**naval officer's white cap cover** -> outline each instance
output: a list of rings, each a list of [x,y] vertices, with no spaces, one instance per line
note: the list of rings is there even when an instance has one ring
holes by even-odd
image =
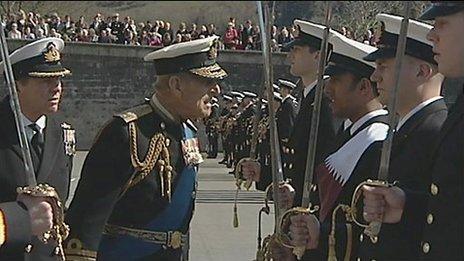
[[[376,19],[381,22],[381,34],[377,44],[378,50],[365,57],[366,61],[374,61],[377,59],[395,58],[401,23],[404,17],[387,14],[377,14]],[[426,37],[432,26],[409,18],[409,21],[405,54],[433,64],[437,64],[433,57],[434,55],[432,50],[433,44]]]
[[[296,19],[294,22],[298,29],[298,34],[296,38],[282,47],[286,50],[290,50],[294,46],[309,46],[314,48],[318,50],[321,48],[324,32],[325,26],[307,21]],[[335,32],[330,28],[329,35]],[[331,48],[329,43],[329,50]]]
[[[296,88],[296,84],[288,80],[282,79],[278,79],[278,83],[280,87],[286,88],[292,90]]]
[[[16,80],[28,77],[59,77],[71,74],[69,69],[64,68],[61,63],[61,56],[60,52],[64,49],[64,41],[58,38],[48,37],[50,38],[44,38],[30,43],[17,49],[9,55],[14,75]],[[0,73],[4,72],[3,60],[0,64]]]
[[[369,54],[377,50],[377,48],[354,40],[348,38],[338,33],[330,35],[329,41],[333,48],[332,53],[331,53],[328,66],[325,71],[325,75],[333,76],[349,72],[357,76],[368,79],[375,69],[375,63],[364,60],[363,58]]]
[[[225,78],[227,74],[216,61],[218,53],[217,48],[218,35],[205,38],[171,45],[147,54],[144,58],[145,61],[153,61],[155,66],[156,75],[166,75],[187,72],[206,78],[221,79]]]

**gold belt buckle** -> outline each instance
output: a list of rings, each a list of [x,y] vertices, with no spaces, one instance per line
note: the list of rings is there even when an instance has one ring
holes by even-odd
[[[177,249],[181,247],[182,243],[182,233],[178,231],[169,231],[168,233],[169,239],[168,243],[168,247],[170,247],[174,249]]]

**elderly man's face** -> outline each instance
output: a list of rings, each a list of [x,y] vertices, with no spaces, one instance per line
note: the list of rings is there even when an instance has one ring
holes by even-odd
[[[209,116],[211,112],[211,98],[217,96],[220,92],[220,88],[217,84],[215,80],[198,76],[191,74],[186,74],[181,77],[181,95],[178,108],[180,116],[184,119],[193,119],[204,118]]]
[[[463,77],[464,75],[464,10],[455,14],[447,16],[436,17],[434,26],[427,36],[428,39],[434,43],[433,51],[435,54],[434,58],[438,64],[439,72],[448,77]]]
[[[20,80],[18,85],[19,93],[18,93],[21,105],[23,112],[27,112],[32,115],[39,116],[57,112],[59,107],[62,92],[61,77],[48,77],[46,78],[29,78],[22,80]]]

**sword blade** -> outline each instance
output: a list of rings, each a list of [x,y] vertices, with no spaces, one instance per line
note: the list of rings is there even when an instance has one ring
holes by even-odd
[[[264,71],[265,86],[267,93],[268,101],[270,137],[271,161],[273,192],[273,194],[275,213],[275,227],[276,233],[280,233],[280,227],[279,225],[281,217],[285,210],[278,204],[279,200],[279,192],[278,194],[279,185],[284,181],[280,151],[280,147],[276,123],[276,119],[273,100],[273,70],[271,56],[270,35],[273,22],[270,12],[269,3],[264,3],[264,13],[263,10],[263,6],[261,1],[257,1],[260,28],[262,37],[262,45],[264,64],[263,63]]]
[[[390,96],[390,100],[388,106],[389,113],[388,120],[389,129],[388,130],[386,139],[382,146],[381,158],[378,175],[378,180],[386,181],[388,177],[389,168],[391,152],[393,141],[393,131],[396,126],[397,118],[396,113],[398,92],[401,85],[401,79],[400,75],[403,61],[405,54],[407,35],[411,5],[411,1],[407,1],[405,4],[405,11],[400,30],[399,39],[398,38],[395,66],[395,83],[394,87],[391,91]]]
[[[307,208],[310,206],[310,194],[313,183],[317,142],[319,125],[321,106],[323,95],[323,85],[324,87],[323,77],[326,61],[328,49],[328,39],[329,37],[332,5],[331,1],[328,1],[326,6],[325,23],[325,27],[321,47],[318,71],[318,78],[315,93],[315,99],[312,113],[310,130],[308,144],[308,151],[305,169],[302,202],[302,207]]]
[[[6,38],[3,25],[0,22],[0,37],[1,45],[0,43],[1,54],[4,66],[4,70],[5,74],[10,97],[10,103],[14,116],[22,154],[26,177],[26,181],[28,186],[36,186],[37,184],[32,161],[30,150],[27,138],[23,121],[20,117],[21,111],[18,95],[13,72],[10,59]]]

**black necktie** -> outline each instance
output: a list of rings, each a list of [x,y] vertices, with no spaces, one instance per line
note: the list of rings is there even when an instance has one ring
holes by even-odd
[[[40,165],[42,157],[44,142],[44,137],[39,128],[37,124],[33,123],[28,126],[35,132],[31,140],[31,145],[33,150],[33,154],[36,154],[32,156],[35,170],[36,174],[37,172],[40,167]]]

